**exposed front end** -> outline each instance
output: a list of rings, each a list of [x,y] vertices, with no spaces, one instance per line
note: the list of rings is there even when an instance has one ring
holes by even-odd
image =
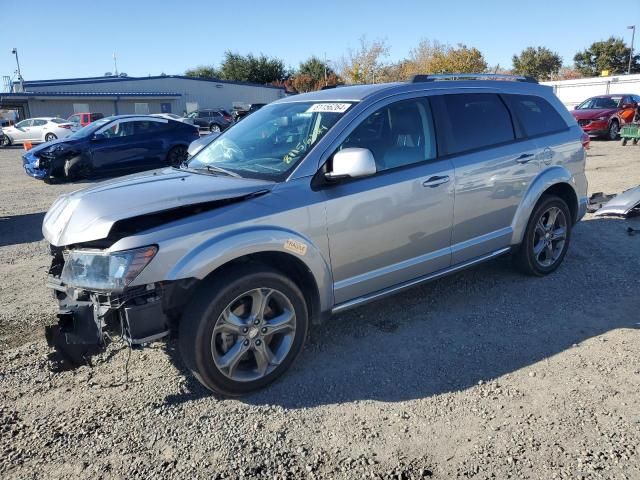
[[[49,346],[54,347],[69,363],[77,365],[86,363],[89,357],[103,350],[112,339],[120,338],[130,345],[142,345],[167,336],[170,330],[170,313],[179,307],[174,299],[183,297],[183,293],[189,282],[163,282],[134,286],[128,285],[152,259],[158,250],[154,246],[122,252],[107,253],[103,251],[82,249],[70,250],[51,246],[53,257],[46,285],[52,289],[59,306],[57,324],[46,327],[45,335]]]

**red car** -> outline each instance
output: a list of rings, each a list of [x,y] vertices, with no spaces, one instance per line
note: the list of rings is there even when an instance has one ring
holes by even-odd
[[[68,118],[67,121],[75,124],[81,127],[83,127],[91,123],[104,117],[103,113],[76,113]]]
[[[630,94],[613,94],[593,97],[586,100],[579,105],[571,112],[574,117],[582,128],[584,132],[591,136],[605,137],[611,140],[615,140],[618,136],[620,128],[624,123],[631,122],[635,114],[635,110],[640,102],[640,95]]]

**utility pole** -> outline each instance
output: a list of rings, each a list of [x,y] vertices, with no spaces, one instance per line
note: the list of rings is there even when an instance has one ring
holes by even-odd
[[[631,73],[631,69],[633,57],[634,45],[635,30],[636,26],[632,25],[633,26],[628,26],[627,28],[632,30],[632,34],[630,52],[629,62],[628,67],[628,72],[626,73],[630,74]]]
[[[12,50],[12,54],[14,54],[16,58],[17,66],[17,71],[18,79],[20,83],[20,91],[24,91],[23,83],[23,79],[21,74],[19,61],[18,52],[17,48],[14,47]]]
[[[327,77],[327,59],[326,52],[324,52],[324,76],[325,86],[329,85],[328,84]]]
[[[113,53],[114,69],[115,74],[116,78],[118,76],[117,61],[116,56],[116,52]]]

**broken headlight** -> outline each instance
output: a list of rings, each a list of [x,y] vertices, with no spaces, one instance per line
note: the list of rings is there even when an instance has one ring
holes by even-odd
[[[69,252],[61,276],[62,282],[74,287],[90,290],[121,290],[131,283],[153,258],[158,250],[156,246],[149,246],[137,249],[115,252],[107,252],[84,250],[73,250]]]

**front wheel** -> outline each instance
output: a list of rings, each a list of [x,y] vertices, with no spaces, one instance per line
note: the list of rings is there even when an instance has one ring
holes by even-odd
[[[47,133],[45,137],[45,141],[48,142],[52,141],[57,139],[57,136],[55,134],[51,133]]]
[[[609,127],[608,132],[608,139],[613,141],[617,139],[619,134],[619,129],[620,131],[619,125],[617,121],[612,121]]]
[[[0,135],[0,146],[5,147],[9,146],[11,145],[11,141],[7,135]]]
[[[572,223],[570,211],[564,200],[554,195],[546,195],[541,198],[531,216],[521,245],[516,253],[515,259],[518,266],[523,272],[531,275],[544,276],[556,270],[562,262],[569,247]]]
[[[295,283],[279,272],[268,267],[258,265],[237,267],[203,283],[194,295],[192,303],[187,307],[179,326],[180,351],[185,364],[202,384],[215,393],[227,396],[239,396],[264,387],[277,379],[288,369],[303,348],[309,323],[307,306],[303,295]]]
[[[221,132],[221,128],[220,126],[216,124],[212,124],[210,127],[210,131],[214,133],[219,133]]]
[[[167,161],[170,166],[179,167],[187,159],[188,155],[187,147],[179,145],[172,148],[169,152],[167,157]]]

